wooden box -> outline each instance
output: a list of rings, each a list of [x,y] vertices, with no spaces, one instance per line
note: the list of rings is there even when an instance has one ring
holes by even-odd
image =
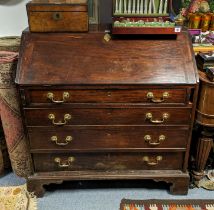
[[[39,0],[35,0],[30,2],[26,5],[28,17],[29,27],[31,32],[88,32],[88,11],[87,0],[61,0],[63,1],[57,0],[45,0],[43,1]]]

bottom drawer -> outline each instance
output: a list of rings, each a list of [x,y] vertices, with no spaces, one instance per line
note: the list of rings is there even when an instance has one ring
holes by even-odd
[[[35,172],[60,171],[64,170],[69,171],[99,170],[155,170],[153,169],[162,170],[181,170],[184,157],[184,153],[178,152],[168,153],[164,153],[158,152],[160,153],[87,153],[81,154],[83,153],[53,154],[33,154]]]

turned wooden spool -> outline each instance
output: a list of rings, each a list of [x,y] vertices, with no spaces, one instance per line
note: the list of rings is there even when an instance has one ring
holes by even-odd
[[[214,127],[214,86],[214,82],[212,82],[209,80],[204,72],[199,71],[200,81],[200,88],[199,92],[197,109],[196,114],[196,122],[200,124],[201,125],[209,127]]]

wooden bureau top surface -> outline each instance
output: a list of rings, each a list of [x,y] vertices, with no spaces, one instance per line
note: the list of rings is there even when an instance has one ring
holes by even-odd
[[[157,85],[161,84],[178,85],[189,85],[196,84],[198,80],[197,70],[195,64],[193,51],[188,36],[185,32],[178,36],[177,40],[147,40],[143,39],[131,40],[124,40],[114,39],[108,42],[104,41],[104,33],[94,32],[78,34],[64,33],[31,33],[26,31],[23,33],[17,74],[16,79],[16,83],[22,85],[134,85]]]

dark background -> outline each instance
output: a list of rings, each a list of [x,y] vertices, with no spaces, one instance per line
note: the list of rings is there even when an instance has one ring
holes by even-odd
[[[110,23],[111,23],[112,19],[112,0],[99,0],[99,19],[101,24]],[[173,4],[174,11],[178,14],[179,12],[179,10],[181,6],[181,0],[172,0]]]

